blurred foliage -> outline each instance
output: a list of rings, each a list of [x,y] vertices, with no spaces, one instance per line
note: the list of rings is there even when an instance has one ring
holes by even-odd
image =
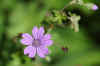
[[[39,65],[37,66],[100,66],[100,25],[100,10],[94,11],[90,10],[87,8],[83,6],[75,5],[68,6],[64,11],[65,11],[64,14],[68,14],[68,12],[71,12],[81,16],[81,20],[79,22],[80,28],[79,26],[80,30],[79,32],[75,32],[69,28],[68,23],[70,21],[68,21],[66,16],[61,13],[57,12],[60,11],[72,0],[0,0],[0,66],[35,66],[37,65],[36,61],[37,63],[36,59],[31,59],[26,56],[23,54],[24,46],[20,44],[20,39],[18,35],[20,35],[20,33],[30,33],[31,35],[32,29],[35,26],[39,26],[44,25],[47,29],[51,25],[45,22],[47,21],[54,21],[59,23],[60,25],[60,26],[51,22],[51,24],[53,24],[53,27],[49,28],[52,30],[48,33],[52,34],[52,39],[54,42],[54,44],[48,49],[52,52],[50,53],[52,54],[48,55],[51,60],[49,62],[45,59],[40,59]],[[84,0],[85,4],[86,3],[90,2],[95,3],[99,6],[100,6],[100,0]],[[49,11],[54,11],[55,15],[56,16],[49,17],[49,20],[47,20],[46,15],[48,12]],[[62,49],[62,47],[68,47],[68,51],[64,52]],[[66,22],[67,25],[62,21],[63,19],[67,21]],[[57,18],[57,20],[55,20],[53,19]],[[64,27],[60,27],[64,25],[65,25]],[[44,23],[46,23],[45,26],[44,24]]]

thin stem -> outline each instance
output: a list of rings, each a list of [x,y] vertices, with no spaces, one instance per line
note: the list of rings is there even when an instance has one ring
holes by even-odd
[[[40,62],[40,58],[36,55],[35,65],[38,66],[42,66]]]

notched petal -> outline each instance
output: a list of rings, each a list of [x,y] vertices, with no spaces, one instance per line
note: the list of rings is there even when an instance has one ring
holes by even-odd
[[[36,52],[36,48],[32,47],[33,46],[29,46],[24,49],[24,54],[27,55],[27,53],[29,57],[32,58],[35,56]]]
[[[43,46],[40,47],[40,48],[43,54],[48,55],[50,53],[48,49],[49,48],[47,48]]]
[[[32,36],[30,34],[26,33],[22,34],[22,37],[28,39],[32,39]]]
[[[44,34],[44,27],[40,27],[39,31],[38,32],[38,38],[42,38]]]
[[[41,45],[50,46],[54,43],[53,42],[52,40],[43,40],[41,43],[43,44]]]
[[[37,48],[37,53],[41,58],[45,58],[45,55],[40,48]]]
[[[33,41],[34,40],[28,39],[21,39],[20,42],[25,45],[31,45]]]
[[[38,28],[35,26],[32,31],[33,38],[36,39],[38,38]]]
[[[43,38],[43,40],[47,40],[51,39],[51,35],[49,34],[45,34]]]

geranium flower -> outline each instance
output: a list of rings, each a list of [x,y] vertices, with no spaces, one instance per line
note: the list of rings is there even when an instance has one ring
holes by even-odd
[[[51,41],[50,38],[51,40],[51,35],[49,34],[45,34],[44,36],[44,28],[42,27],[41,26],[39,30],[37,27],[34,27],[32,31],[32,36],[27,33],[22,34],[21,44],[22,42],[22,44],[27,46],[24,50],[24,54],[29,56],[31,58],[35,57],[36,54],[42,58],[46,58],[45,57],[49,52],[47,47],[52,45],[53,43],[52,39]]]

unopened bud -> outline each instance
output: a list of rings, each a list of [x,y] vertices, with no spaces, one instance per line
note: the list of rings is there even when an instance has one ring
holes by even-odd
[[[88,7],[86,8],[96,11],[94,10],[98,10],[98,6],[95,4],[91,3],[87,3],[83,5],[86,7]]]
[[[69,51],[68,50],[68,48],[66,47],[62,47],[62,50],[65,52]]]
[[[93,11],[98,10],[98,6],[97,5],[93,5],[92,10],[95,10]]]
[[[46,61],[50,62],[51,60],[50,56],[46,56],[45,59]]]

